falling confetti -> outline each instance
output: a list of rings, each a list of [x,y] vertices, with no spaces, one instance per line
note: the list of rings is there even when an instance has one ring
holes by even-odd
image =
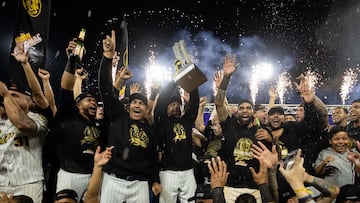
[[[317,73],[308,68],[308,69],[304,74],[304,75],[307,79],[309,82],[309,89],[312,89],[315,93],[316,89],[316,86],[319,82],[321,78],[321,76]]]
[[[326,104],[336,103],[341,99],[339,95],[331,93],[340,86],[331,81],[341,76],[347,67],[360,68],[359,46],[360,42],[358,21],[360,1],[340,1],[328,0],[306,1],[276,1],[272,0],[256,1],[241,0],[232,2],[227,0],[221,1],[181,1],[163,5],[162,1],[126,7],[109,6],[106,10],[102,9],[97,2],[88,2],[84,4],[79,1],[73,1],[65,3],[61,1],[52,1],[52,12],[51,31],[49,38],[49,50],[52,57],[47,57],[49,70],[53,70],[54,75],[60,75],[66,60],[64,53],[65,46],[79,27],[86,26],[89,30],[89,38],[87,42],[88,56],[85,64],[96,86],[97,72],[103,51],[96,48],[103,38],[98,32],[109,33],[105,19],[124,16],[128,19],[129,39],[129,66],[134,76],[131,80],[144,82],[148,65],[148,56],[149,50],[156,52],[156,57],[163,64],[166,58],[169,62],[163,66],[172,68],[174,57],[168,49],[176,41],[183,38],[190,44],[188,48],[196,50],[196,57],[194,61],[209,79],[219,69],[220,59],[225,53],[233,53],[239,56],[241,67],[232,78],[227,90],[230,102],[236,102],[240,98],[249,98],[261,102],[267,101],[266,88],[261,88],[260,81],[255,76],[251,77],[251,64],[259,59],[269,58],[280,62],[282,66],[276,66],[274,70],[278,75],[271,77],[275,81],[283,71],[287,71],[293,78],[304,72],[306,67],[311,67],[325,79],[323,88],[317,92],[319,98],[326,98]],[[2,47],[9,47],[11,41],[7,40],[13,31],[15,23],[17,1],[3,0],[1,6],[0,19],[4,19],[2,33]],[[201,85],[199,90],[201,95],[212,96],[213,91],[211,82]],[[290,91],[286,97],[286,103],[298,103],[300,99]],[[8,56],[3,56],[0,67],[6,67]],[[354,86],[353,94],[359,95],[358,87]],[[312,80],[312,87],[323,85]],[[76,19],[68,13],[77,13]],[[66,9],[62,9],[62,5],[68,5]],[[54,86],[55,91],[61,88]],[[251,96],[249,91],[251,85]],[[217,13],[222,15],[213,15]]]

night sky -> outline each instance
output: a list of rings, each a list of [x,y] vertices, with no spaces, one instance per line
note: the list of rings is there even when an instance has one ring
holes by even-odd
[[[209,102],[213,100],[212,78],[216,70],[222,69],[222,58],[227,53],[236,53],[240,66],[231,79],[228,90],[230,103],[235,103],[242,99],[250,99],[249,80],[253,65],[265,62],[274,66],[273,77],[260,83],[256,103],[268,103],[268,87],[276,84],[277,77],[284,71],[289,73],[291,81],[297,81],[296,76],[308,70],[315,71],[320,80],[316,85],[316,94],[327,104],[341,104],[340,89],[345,71],[351,67],[358,74],[360,59],[360,1],[354,0],[296,0],[282,1],[266,0],[262,1],[252,0],[192,1],[188,0],[178,1],[126,1],[127,5],[118,5],[125,2],[105,0],[101,1],[53,1],[52,5],[47,58],[47,69],[52,73],[52,83],[55,89],[59,88],[60,78],[66,61],[65,50],[69,40],[77,36],[82,27],[86,28],[87,34],[85,41],[87,52],[85,59],[85,66],[96,79],[97,62],[101,54],[100,42],[104,35],[109,33],[108,20],[114,18],[122,19],[126,15],[129,38],[129,66],[134,75],[133,81],[143,82],[151,53],[153,51],[156,62],[172,69],[175,59],[171,46],[180,39],[185,40],[189,52],[195,64],[206,74],[208,81],[200,87],[200,96],[207,96]],[[0,32],[0,61],[1,79],[6,78],[4,74],[9,58],[12,33],[15,27],[17,2],[13,0],[1,1],[0,14],[0,21],[2,28]],[[285,103],[295,104],[300,102],[300,98],[292,88],[285,95]],[[345,104],[350,104],[352,100],[360,97],[360,84],[356,83]],[[88,85],[93,87],[93,80],[89,80]]]

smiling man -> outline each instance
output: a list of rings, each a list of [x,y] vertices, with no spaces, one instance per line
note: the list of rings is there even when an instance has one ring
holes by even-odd
[[[225,56],[223,67],[224,76],[222,80],[215,99],[216,109],[220,122],[222,122],[223,132],[225,136],[224,144],[220,153],[220,157],[225,161],[228,167],[229,175],[228,180],[224,189],[224,193],[226,202],[234,202],[239,195],[246,193],[250,193],[254,195],[258,202],[261,202],[261,198],[259,189],[257,185],[254,181],[250,172],[249,167],[254,167],[257,171],[259,167],[259,162],[252,155],[250,150],[252,145],[257,143],[258,140],[266,141],[263,143],[271,144],[271,142],[265,142],[267,141],[271,141],[271,137],[268,131],[262,128],[258,129],[254,124],[254,108],[251,102],[247,100],[243,100],[239,103],[238,108],[237,115],[231,117],[227,112],[226,107],[224,104],[224,100],[226,96],[226,91],[230,78],[237,68],[236,61],[236,56],[229,54]]]
[[[60,99],[59,100],[57,113],[55,117],[54,127],[51,132],[53,137],[55,138],[57,156],[60,164],[60,168],[57,174],[56,193],[64,189],[70,189],[75,191],[79,197],[83,194],[87,187],[93,167],[93,158],[95,150],[100,144],[100,131],[97,123],[95,119],[97,106],[97,102],[94,96],[95,94],[89,91],[78,94],[75,98],[74,92],[77,92],[76,77],[79,77],[79,72],[74,70],[80,68],[71,60],[74,60],[73,56],[69,55],[68,61],[61,79]],[[74,42],[70,40],[67,50],[72,48]]]
[[[100,65],[99,78],[99,87],[104,106],[104,115],[107,122],[106,135],[105,142],[106,146],[114,146],[111,159],[104,168],[104,172],[101,190],[100,202],[150,202],[149,185],[155,195],[159,194],[161,190],[157,165],[158,166],[155,136],[153,130],[145,116],[148,109],[148,103],[147,99],[143,94],[135,93],[129,96],[128,111],[123,103],[118,100],[118,96],[113,92],[113,85],[111,77],[112,63],[112,59],[115,53],[115,32],[113,31],[111,37],[107,36],[103,41],[103,57]],[[131,79],[132,75],[128,68],[121,68],[119,71],[119,78],[122,82],[124,86],[125,80]]]

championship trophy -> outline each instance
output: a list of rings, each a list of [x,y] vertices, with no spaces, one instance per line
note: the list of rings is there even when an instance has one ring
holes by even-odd
[[[206,77],[198,67],[193,63],[192,64],[191,58],[188,52],[187,51],[186,46],[184,40],[180,40],[180,41],[175,43],[172,48],[173,48],[173,51],[176,58],[175,65],[176,70],[176,74],[174,78],[174,81],[187,92],[190,92],[198,87],[207,81]]]

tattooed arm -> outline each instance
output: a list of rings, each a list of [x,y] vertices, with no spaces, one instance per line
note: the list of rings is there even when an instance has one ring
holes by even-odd
[[[327,202],[331,202],[336,198],[340,191],[340,188],[337,186],[333,184],[328,182],[321,178],[315,177],[306,173],[305,174],[305,182],[313,186],[322,193],[321,197],[317,201],[318,203],[320,202],[324,203]]]

